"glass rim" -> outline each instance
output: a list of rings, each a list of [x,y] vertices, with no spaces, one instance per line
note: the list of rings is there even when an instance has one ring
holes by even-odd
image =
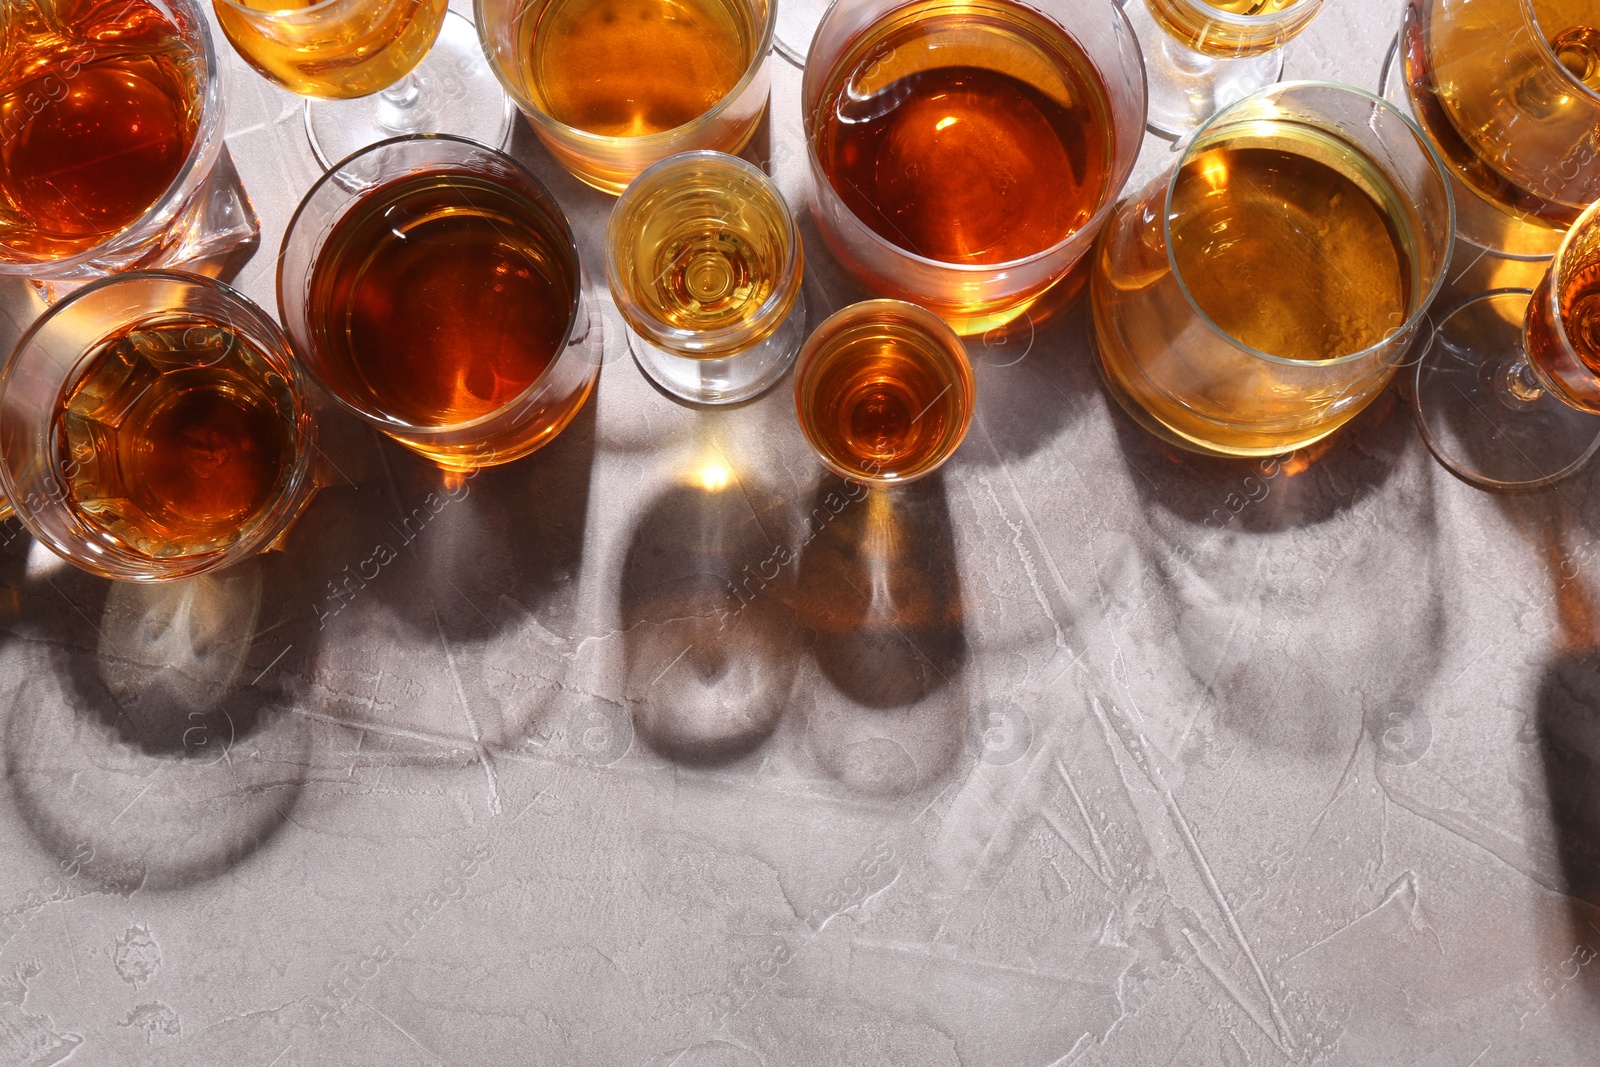
[[[329,8],[363,2],[360,0],[319,0],[301,7],[264,8],[255,6],[242,0],[212,0],[219,5],[223,5],[244,15],[250,16],[254,21],[269,21],[280,20],[279,16],[293,16],[316,15]]]
[[[966,405],[965,418],[954,436],[954,442],[943,456],[910,477],[894,476],[872,476],[840,466],[817,446],[807,426],[804,409],[807,376],[823,348],[821,339],[827,330],[842,321],[871,320],[886,312],[910,319],[952,357],[963,384],[970,390],[976,390],[976,378],[965,342],[943,318],[919,304],[890,297],[877,297],[851,303],[833,312],[810,332],[794,360],[792,390],[796,419],[809,448],[826,469],[843,478],[876,488],[886,488],[913,483],[933,473],[949,461],[964,440],[975,417],[975,404]]]
[[[78,287],[50,306],[21,336],[0,370],[0,399],[7,393],[20,356],[50,324],[84,300],[105,290],[152,281],[189,287],[214,293],[259,331],[275,370],[284,375],[292,401],[293,459],[282,488],[264,509],[271,513],[271,521],[260,521],[247,535],[212,551],[176,557],[150,557],[129,553],[118,560],[145,568],[141,574],[120,573],[114,579],[151,584],[195,576],[256,554],[284,533],[303,509],[316,487],[311,476],[316,430],[307,387],[307,371],[301,366],[287,332],[262,308],[231,284],[205,275],[170,268],[110,273]],[[0,492],[33,537],[69,563],[83,568],[73,551],[35,518],[29,509],[17,507],[11,462],[0,459]],[[131,321],[151,321],[176,309],[142,306],[130,309]],[[91,348],[106,338],[102,335],[80,354],[57,392],[73,382]],[[46,417],[53,421],[57,411],[53,408]]]
[[[195,27],[199,43],[198,101],[199,107],[194,140],[181,166],[168,186],[135,220],[92,247],[68,257],[42,258],[28,254],[16,260],[0,255],[0,275],[51,277],[68,272],[142,243],[152,236],[145,232],[153,220],[169,212],[175,214],[184,205],[177,201],[178,194],[187,188],[201,164],[216,157],[223,148],[225,138],[219,134],[223,101],[217,54],[208,18],[197,0],[152,0],[185,18]],[[9,255],[16,251],[0,242],[0,249]],[[175,17],[174,24],[181,37],[185,31]]]
[[[277,261],[276,293],[281,311],[285,304],[285,266],[289,245],[304,214],[315,196],[330,184],[337,184],[349,197],[337,213],[335,225],[372,190],[395,181],[430,172],[426,169],[354,189],[341,180],[343,170],[357,159],[383,151],[396,150],[410,144],[437,142],[451,144],[485,153],[520,173],[548,202],[547,214],[558,224],[573,266],[573,283],[567,323],[560,345],[537,377],[526,388],[504,404],[473,419],[439,425],[420,425],[358,405],[337,391],[328,387],[309,364],[305,369],[318,386],[342,408],[380,428],[422,438],[441,437],[486,426],[529,401],[556,372],[558,362],[571,345],[583,299],[583,272],[580,248],[565,210],[539,178],[508,153],[460,135],[437,133],[417,133],[394,137],[357,149],[323,173],[304,194],[286,226]],[[451,166],[447,163],[431,169],[435,170]],[[313,258],[310,269],[314,272],[317,263]]]
[[[1116,118],[1108,100],[1108,124],[1112,137],[1105,199],[1090,218],[1051,246],[1024,257],[987,264],[957,263],[924,256],[890,241],[864,222],[844,201],[822,167],[813,136],[815,125],[806,117],[805,143],[813,174],[812,186],[818,194],[827,196],[862,229],[868,242],[921,266],[963,273],[982,274],[1019,269],[1049,260],[1087,233],[1096,234],[1115,209],[1120,194],[1137,163],[1149,117],[1148,67],[1134,29],[1122,4],[1114,0],[1105,0],[1106,6],[1113,10],[1133,44],[1131,54],[1138,67],[1137,83],[1142,87],[1135,145],[1125,165],[1119,183],[1114,173],[1120,147],[1116,142]],[[1050,19],[1061,33],[1078,45],[1102,81],[1099,66],[1071,33],[1046,12],[1024,0],[1004,0]],[[869,29],[892,12],[913,4],[917,0],[903,0],[868,23]],[[831,0],[823,20],[839,5],[840,0]],[[951,7],[960,5],[951,0]]]
[[[1274,25],[1304,22],[1308,24],[1324,5],[1324,0],[1301,0],[1277,12],[1252,15],[1236,14],[1212,7],[1203,0],[1177,0],[1205,16],[1208,22],[1241,29],[1255,29]],[[1309,7],[1311,14],[1303,14]]]
[[[660,347],[682,336],[693,340],[697,348],[715,349],[722,343],[748,339],[746,335],[766,333],[749,340],[740,350],[726,353],[728,359],[759,343],[781,326],[788,316],[767,322],[784,305],[792,309],[803,282],[803,245],[800,231],[791,209],[774,180],[758,167],[735,155],[703,148],[674,154],[651,165],[634,178],[619,196],[608,219],[605,232],[606,277],[619,313],[628,321],[623,305],[636,304],[626,286],[620,284],[614,269],[616,231],[620,217],[643,193],[648,180],[665,188],[675,171],[701,165],[737,170],[756,181],[758,187],[775,202],[784,221],[789,250],[782,269],[783,284],[775,288],[745,323],[709,330],[685,330],[652,321],[653,328],[645,339]],[[697,356],[669,349],[670,354],[693,358]],[[750,322],[759,323],[762,330],[750,330]]]
[[[621,143],[631,148],[650,149],[679,139],[718,119],[740,99],[764,68],[772,53],[776,30],[778,0],[766,0],[766,14],[761,35],[753,54],[738,80],[716,103],[696,117],[678,126],[653,133],[629,137],[621,137],[594,133],[570,125],[548,114],[523,93],[502,71],[496,56],[498,51],[489,39],[486,21],[482,17],[482,0],[474,0],[473,18],[485,56],[510,98],[530,121],[567,141],[598,147]],[[527,14],[525,7],[518,18]]]
[[[1221,109],[1179,143],[1182,150],[1167,181],[1163,205],[1162,234],[1169,270],[1198,320],[1233,347],[1249,356],[1288,367],[1331,367],[1367,358],[1392,344],[1395,339],[1411,332],[1425,316],[1447,279],[1449,263],[1455,243],[1456,213],[1454,197],[1445,165],[1415,122],[1398,106],[1366,90],[1346,84],[1322,80],[1308,79],[1273,83]],[[1267,96],[1304,88],[1336,90],[1366,99],[1402,121],[1432,164],[1444,193],[1448,224],[1446,244],[1439,259],[1441,266],[1431,287],[1418,301],[1403,323],[1383,338],[1355,352],[1320,360],[1297,359],[1265,353],[1243,342],[1221,327],[1201,308],[1191,292],[1174,257],[1171,228],[1173,216],[1172,201],[1184,163],[1203,136],[1222,126],[1236,111]]]
[[[1520,0],[1519,6],[1529,23],[1537,32],[1533,34],[1538,46],[1545,57],[1561,77],[1574,86],[1593,103],[1600,104],[1600,91],[1593,88],[1579,78],[1561,62],[1538,20],[1537,11],[1533,5],[1533,0]]]
[[[1560,274],[1566,266],[1570,250],[1580,231],[1594,224],[1600,215],[1600,200],[1588,206],[1573,223],[1564,235],[1556,252],[1552,258],[1548,273],[1549,284],[1543,287],[1547,290],[1545,298],[1549,303],[1548,316],[1553,331],[1563,348],[1570,353],[1576,353],[1576,347],[1568,333],[1564,319],[1560,312],[1561,280]]]

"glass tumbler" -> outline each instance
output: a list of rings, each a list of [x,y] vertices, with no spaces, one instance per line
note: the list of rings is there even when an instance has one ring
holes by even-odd
[[[976,404],[975,381],[964,344],[945,321],[922,307],[880,298],[851,305],[830,316],[809,337],[796,363],[794,389],[797,417],[803,433],[825,467],[841,477],[881,488],[914,481],[936,470],[953,455],[968,431]]]
[[[732,403],[754,398],[775,384],[789,368],[804,338],[803,249],[800,233],[778,188],[761,170],[736,157],[704,150],[670,157],[640,174],[616,202],[607,230],[607,271],[612,295],[628,328],[628,345],[642,371],[668,394],[706,405]]]
[[[679,152],[707,149],[737,154],[753,136],[769,99],[769,62],[776,17],[774,0],[475,0],[476,19],[484,51],[505,87],[552,155],[581,181],[615,195],[648,166]]]
[[[91,282],[56,304],[24,334],[0,375],[0,491],[34,538],[70,562],[101,577],[140,582],[173,580],[220,568],[270,546],[285,533],[314,493],[315,422],[306,401],[305,381],[286,338],[270,317],[228,286],[198,275],[136,271]]]
[[[1453,203],[1443,166],[1414,125],[1394,106],[1361,90],[1326,83],[1300,82],[1275,85],[1220,112],[1198,130],[1172,167],[1123,204],[1101,238],[1090,288],[1099,361],[1107,387],[1134,419],[1168,442],[1207,454],[1272,456],[1303,447],[1335,431],[1370,402],[1389,381],[1425,320],[1425,311],[1442,284],[1453,246]]]
[[[550,442],[577,415],[593,389],[602,362],[601,329],[570,225],[549,191],[514,159],[476,142],[439,135],[422,135],[381,142],[345,160],[311,188],[289,224],[278,265],[279,315],[312,377],[345,409],[448,471],[467,471],[515,460]]]
[[[1026,314],[1036,323],[1076,294],[1081,283],[1062,285],[1108,217],[1143,140],[1146,117],[1145,75],[1136,39],[1122,9],[1110,0],[1043,0],[1032,6],[1005,0],[837,0],[823,17],[809,52],[801,89],[816,219],[821,235],[843,265],[872,292],[922,305],[945,317],[963,337],[1005,327]]]
[[[207,17],[193,0],[133,0],[115,5],[92,0],[38,0],[0,4],[0,38],[7,42],[6,62],[0,68],[0,275],[19,275],[41,283],[77,283],[131,268],[194,263],[220,256],[258,238],[259,224],[224,148],[221,88]]]

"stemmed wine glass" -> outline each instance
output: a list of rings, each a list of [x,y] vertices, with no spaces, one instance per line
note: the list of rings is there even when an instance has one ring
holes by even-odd
[[[1457,308],[1437,325],[1430,350],[1417,366],[1414,402],[1422,432],[1436,458],[1455,474],[1483,488],[1506,490],[1542,487],[1575,472],[1600,448],[1600,357],[1600,206],[1599,202],[1584,210],[1562,241],[1538,289],[1503,289],[1480,294]]]
[[[1124,6],[1142,46],[1149,82],[1149,127],[1159,133],[1180,138],[1225,106],[1282,79],[1286,43],[1307,27],[1320,10],[1323,0],[1133,0]]]
[[[418,133],[449,132],[500,149],[509,139],[515,111],[480,51],[472,21],[449,10],[446,0],[213,0],[218,21],[239,54],[264,77],[307,99],[304,118],[312,149],[325,170],[359,150],[386,139]]]
[[[1600,13],[1591,5],[1558,4],[1547,0],[1407,0],[1400,36],[1383,73],[1385,96],[1404,100],[1447,165],[1456,184],[1459,236],[1508,259],[1548,259],[1583,208],[1600,198],[1600,165],[1595,131],[1600,128]]]

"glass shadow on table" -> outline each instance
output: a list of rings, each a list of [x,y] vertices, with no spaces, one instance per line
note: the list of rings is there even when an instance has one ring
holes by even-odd
[[[787,708],[803,637],[790,603],[793,568],[787,564],[788,547],[774,542],[761,522],[782,506],[758,486],[737,481],[712,487],[682,483],[663,491],[644,508],[632,534],[623,567],[619,593],[624,636],[624,692],[638,737],[653,750],[678,762],[701,765],[723,764],[754,751],[776,730]]]
[[[6,524],[3,575],[10,602],[5,617],[7,673],[21,679],[10,701],[3,734],[3,775],[19,814],[38,841],[57,857],[80,860],[85,880],[113,892],[178,888],[215,877],[231,869],[273,838],[290,817],[311,764],[311,723],[292,711],[307,684],[319,641],[292,560],[282,555],[259,557],[225,571],[162,585],[113,584],[56,561],[12,523]]]
[[[813,636],[811,646],[818,669],[832,690],[820,685],[808,694],[807,741],[813,755],[829,773],[857,792],[900,797],[945,779],[967,741],[968,697],[963,676],[969,657],[961,582],[942,472],[936,472],[911,484],[875,490],[828,475],[820,479],[813,492],[798,553],[796,611]]]

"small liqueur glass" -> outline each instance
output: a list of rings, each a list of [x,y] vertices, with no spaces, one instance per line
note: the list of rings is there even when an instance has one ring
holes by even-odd
[[[742,159],[717,152],[703,151],[675,155],[650,167],[630,184],[614,206],[607,230],[607,275],[613,297],[627,326],[628,345],[643,373],[674,397],[701,404],[729,404],[751,399],[772,387],[789,368],[804,338],[803,251],[801,236],[781,193],[766,174]]]
[[[0,273],[27,278],[51,300],[75,284],[124,270],[181,265],[209,274],[231,253],[258,240],[260,225],[224,146],[221,84],[207,18],[195,0],[133,0],[125,5],[98,5],[86,0],[40,0],[36,3],[0,5],[0,38],[25,43],[0,79]]]
[[[962,337],[1006,331],[1044,320],[1081,292],[1082,273],[1070,273],[1089,250],[1132,169],[1145,129],[1145,77],[1136,39],[1122,9],[1110,0],[1042,0],[1031,7],[1005,0],[839,0],[829,8],[812,42],[801,86],[815,217],[821,236],[843,266],[871,292],[921,305],[943,316]]]
[[[1439,320],[1428,352],[1417,364],[1413,402],[1424,438],[1443,466],[1468,482],[1492,490],[1532,489],[1551,484],[1581,469],[1600,447],[1600,316],[1600,204],[1587,207],[1565,236],[1537,290],[1499,289],[1474,296]]]
[[[1307,27],[1320,11],[1324,0],[1131,0],[1126,7],[1143,49],[1149,81],[1149,127],[1157,133],[1176,138],[1188,133],[1222,108],[1282,79],[1287,43]]]
[[[773,0],[475,0],[476,19],[484,53],[515,103],[551,154],[579,180],[615,195],[646,168],[672,155],[696,149],[738,153],[755,134],[769,99],[769,69],[777,7]]]
[[[46,312],[22,337],[0,375],[0,492],[32,536],[64,559],[100,577],[137,582],[171,581],[228,566],[278,542],[314,495],[315,422],[307,401],[307,382],[282,331],[269,316],[227,285],[195,274],[133,272],[104,278],[77,289]]]
[[[325,170],[363,147],[401,135],[448,131],[500,149],[509,141],[515,112],[480,52],[471,20],[448,9],[448,0],[213,0],[218,22],[237,52],[263,77],[305,99],[304,124],[312,150]]]
[[[797,416],[802,432],[825,467],[844,478],[876,487],[904,484],[931,474],[952,456],[968,432],[976,404],[975,382],[965,346],[948,324],[926,309],[901,301],[878,299],[852,304],[826,319],[805,342],[795,368],[794,391]]]
[[[1270,87],[1223,110],[1195,133],[1171,168],[1122,205],[1098,247],[1091,283],[1098,361],[1108,389],[1133,419],[1171,445],[1216,456],[1271,456],[1304,447],[1332,433],[1362,410],[1388,384],[1425,323],[1428,306],[1443,284],[1453,245],[1453,202],[1442,163],[1400,109],[1359,89],[1326,83],[1294,82]]]
[[[443,135],[419,135],[382,142],[356,154],[325,175],[304,197],[286,232],[278,269],[279,315],[311,375],[340,406],[448,471],[463,472],[516,460],[552,441],[578,414],[594,387],[602,359],[601,324],[568,220],[548,190],[515,160],[482,144]]]

